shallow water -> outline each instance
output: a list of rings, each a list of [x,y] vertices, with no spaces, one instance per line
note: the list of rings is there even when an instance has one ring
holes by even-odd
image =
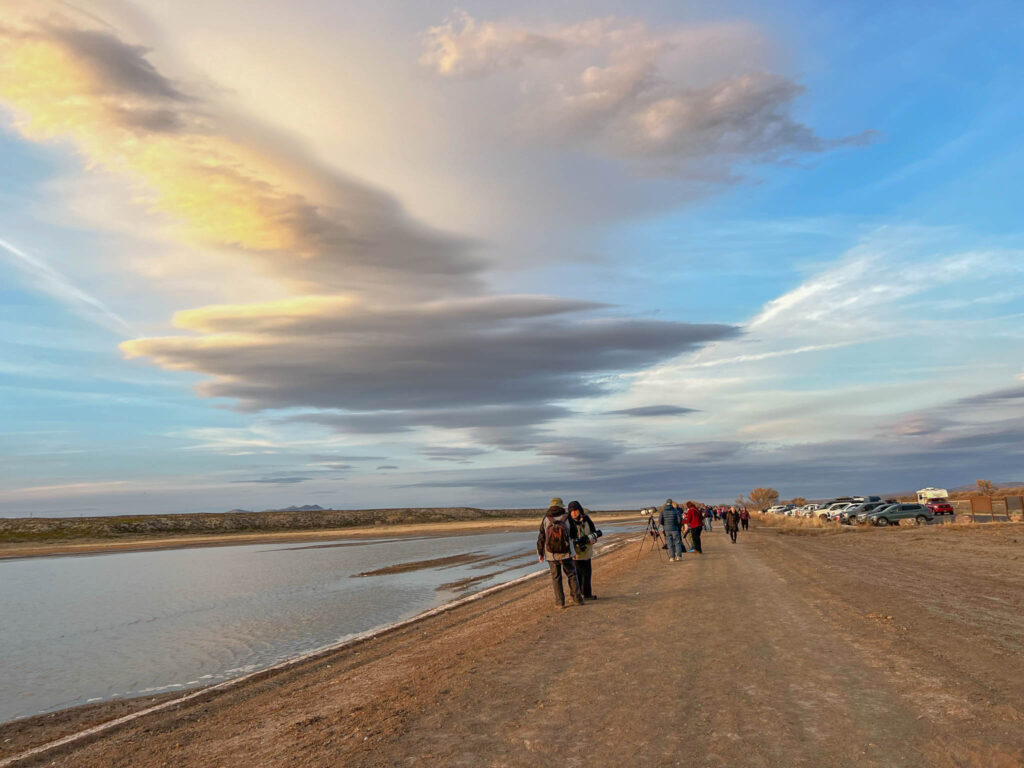
[[[0,722],[95,701],[174,690],[219,681],[413,615],[468,593],[444,586],[474,578],[470,592],[538,570],[533,532],[511,532],[435,538],[371,540],[289,545],[265,544],[0,561]],[[355,575],[394,564],[464,555],[480,555],[480,560],[375,576]]]

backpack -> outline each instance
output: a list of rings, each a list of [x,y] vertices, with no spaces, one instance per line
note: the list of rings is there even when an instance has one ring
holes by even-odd
[[[555,519],[557,518],[548,518],[545,539],[545,545],[547,550],[553,554],[568,554],[570,550],[569,543],[569,535],[566,524]]]

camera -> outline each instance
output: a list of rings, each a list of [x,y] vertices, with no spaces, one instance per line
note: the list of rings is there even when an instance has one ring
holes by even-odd
[[[588,536],[583,536],[574,540],[574,543],[577,549],[585,548],[591,543]],[[604,533],[599,529],[595,529],[594,537],[595,543]]]

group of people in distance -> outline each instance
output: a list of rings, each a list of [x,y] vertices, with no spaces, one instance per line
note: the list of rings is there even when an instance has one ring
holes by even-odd
[[[556,605],[565,609],[566,604],[562,581],[563,572],[568,582],[572,601],[577,605],[584,605],[586,600],[598,599],[592,590],[592,561],[594,545],[600,534],[587,512],[578,501],[571,501],[566,509],[561,498],[551,498],[548,509],[541,522],[537,540],[538,562],[548,561]]]
[[[689,540],[689,547],[686,551],[702,554],[701,535],[703,530],[712,531],[712,519],[722,519],[731,541],[736,544],[739,529],[748,530],[750,515],[745,507],[711,507],[688,500],[683,509],[671,499],[667,499],[660,509],[657,521],[666,538],[666,547],[669,551],[669,562],[681,562],[687,537]]]
[[[538,561],[548,563],[556,605],[562,608],[567,606],[563,585],[563,574],[568,583],[572,604],[584,605],[586,601],[598,599],[592,590],[592,561],[595,543],[601,534],[579,501],[571,501],[566,508],[561,498],[557,497],[551,499],[540,525],[537,540]],[[681,562],[685,543],[689,538],[689,547],[686,551],[702,554],[701,535],[703,530],[712,531],[712,519],[722,519],[732,542],[736,543],[738,531],[748,529],[750,515],[745,507],[711,507],[688,500],[682,508],[670,498],[660,509],[657,521],[665,535],[670,562]]]
[[[703,511],[707,530],[711,530],[711,519],[719,519],[724,521],[726,532],[730,534],[731,542],[736,543],[737,534],[740,529],[748,531],[750,515],[745,506],[718,506],[716,507],[705,507]]]

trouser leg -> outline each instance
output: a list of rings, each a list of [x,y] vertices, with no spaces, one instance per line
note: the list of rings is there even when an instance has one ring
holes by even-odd
[[[573,561],[575,566],[580,589],[583,597],[589,599],[592,595],[592,586],[591,582],[592,570],[592,561],[585,559]]]
[[[552,581],[552,585],[556,604],[562,606],[565,602],[564,592],[562,582],[560,561],[549,561],[548,563]]]
[[[701,540],[701,528],[697,527],[690,529],[692,538],[693,546],[696,552],[702,553]]]
[[[561,561],[561,564],[566,574],[569,585],[570,593],[573,599],[578,603],[583,603],[583,598],[580,592],[580,588],[574,561],[570,559]]]

